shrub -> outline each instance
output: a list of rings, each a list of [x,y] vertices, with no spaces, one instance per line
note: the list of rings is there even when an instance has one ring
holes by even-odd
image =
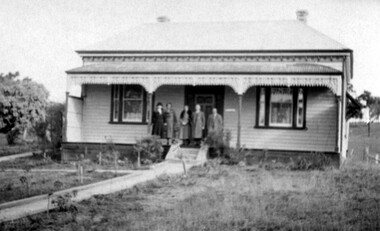
[[[242,162],[244,162],[245,165],[247,163],[246,158],[250,153],[250,151],[249,151],[243,147],[241,148],[229,148],[228,151],[225,151],[225,155],[224,153],[222,164],[233,165],[238,164]]]
[[[52,200],[52,204],[57,207],[59,211],[64,212],[71,212],[75,213],[79,211],[78,210],[77,206],[73,203],[72,198],[76,196],[74,194],[72,195],[69,193],[67,193],[63,195],[58,195],[57,197]]]
[[[60,103],[51,103],[48,105],[47,112],[47,116],[46,121],[48,122],[48,126],[47,128],[50,140],[51,143],[54,150],[58,149],[61,147],[62,137],[62,126],[63,124],[62,117],[64,110],[64,105]]]
[[[138,167],[140,167],[142,158],[151,160],[153,162],[157,161],[162,159],[163,148],[160,139],[160,137],[156,136],[150,136],[137,140],[135,146],[134,144],[135,153],[137,157],[137,163]]]
[[[289,169],[294,171],[299,170],[325,170],[326,166],[330,166],[331,162],[330,158],[325,155],[325,154],[317,152],[312,152],[310,158],[300,157],[298,157],[295,161],[292,157],[290,160]]]
[[[9,131],[6,135],[6,138],[9,145],[13,145],[20,134],[20,130],[17,128],[13,128],[13,129]]]
[[[206,138],[205,140],[205,144],[209,146],[210,150],[209,151],[210,157],[225,157],[225,151],[229,149],[230,145],[231,136],[231,132],[228,130],[221,132],[210,132]]]

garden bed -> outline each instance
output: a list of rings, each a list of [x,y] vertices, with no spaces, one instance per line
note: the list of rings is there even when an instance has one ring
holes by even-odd
[[[18,158],[13,160],[0,162],[0,170],[11,169],[22,169],[26,171],[33,169],[53,169],[62,170],[60,169],[69,170],[73,170],[77,169],[77,161],[64,162],[53,160],[49,158],[44,158],[40,155],[33,155],[33,156]],[[100,165],[88,159],[82,161],[84,166],[84,171],[107,170],[114,171],[115,167],[114,163],[106,162]],[[136,170],[135,164],[125,160],[121,161],[120,159],[118,162],[118,170]],[[149,163],[143,164],[140,169],[147,169],[151,163],[150,161]]]
[[[49,173],[43,172],[0,172],[0,203],[2,203],[34,196],[39,195],[52,193],[61,190],[71,188],[76,186],[85,185],[116,177],[113,172],[104,172],[100,173],[96,172],[86,173],[83,176],[83,183],[80,182],[77,172],[70,173],[57,171]]]

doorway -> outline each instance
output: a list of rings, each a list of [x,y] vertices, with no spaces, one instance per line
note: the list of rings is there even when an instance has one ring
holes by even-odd
[[[207,135],[207,120],[209,115],[211,114],[214,107],[217,108],[218,113],[223,116],[224,106],[224,94],[225,86],[185,86],[185,104],[189,106],[190,110],[195,111],[195,105],[198,104],[201,106],[201,110],[204,112],[206,121],[205,131],[204,129],[203,136],[206,137]]]
[[[215,106],[215,96],[211,94],[196,94],[195,97],[195,105],[199,104],[201,108],[201,111],[204,112],[205,118],[206,119],[205,124],[205,128],[203,132],[203,136],[205,137],[207,136],[208,118],[211,113],[212,115],[212,110]]]

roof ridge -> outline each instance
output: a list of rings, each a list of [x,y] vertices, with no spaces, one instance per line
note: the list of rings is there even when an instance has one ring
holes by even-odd
[[[178,21],[160,22],[148,22],[140,24],[141,25],[155,25],[159,24],[159,25],[182,24],[190,24],[209,23],[255,23],[276,22],[299,22],[298,20],[292,19],[286,19],[280,20],[282,19],[271,20],[267,19],[269,20],[242,20],[224,21]]]
[[[314,32],[331,40],[343,47],[344,49],[348,49],[349,48],[345,45],[341,43],[327,35],[321,32],[313,27],[312,27],[307,24],[303,23],[306,26]]]

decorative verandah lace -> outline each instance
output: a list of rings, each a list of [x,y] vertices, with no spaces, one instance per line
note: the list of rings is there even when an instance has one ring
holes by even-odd
[[[334,75],[260,75],[175,75],[139,75],[117,74],[104,75],[102,74],[69,74],[67,80],[67,91],[70,92],[72,85],[94,84],[137,84],[143,86],[148,93],[154,93],[160,86],[167,85],[188,85],[197,86],[201,85],[208,86],[229,86],[239,95],[243,95],[250,87],[257,86],[285,86],[326,87],[330,89],[335,95],[340,96],[342,95],[342,78],[340,74]]]

